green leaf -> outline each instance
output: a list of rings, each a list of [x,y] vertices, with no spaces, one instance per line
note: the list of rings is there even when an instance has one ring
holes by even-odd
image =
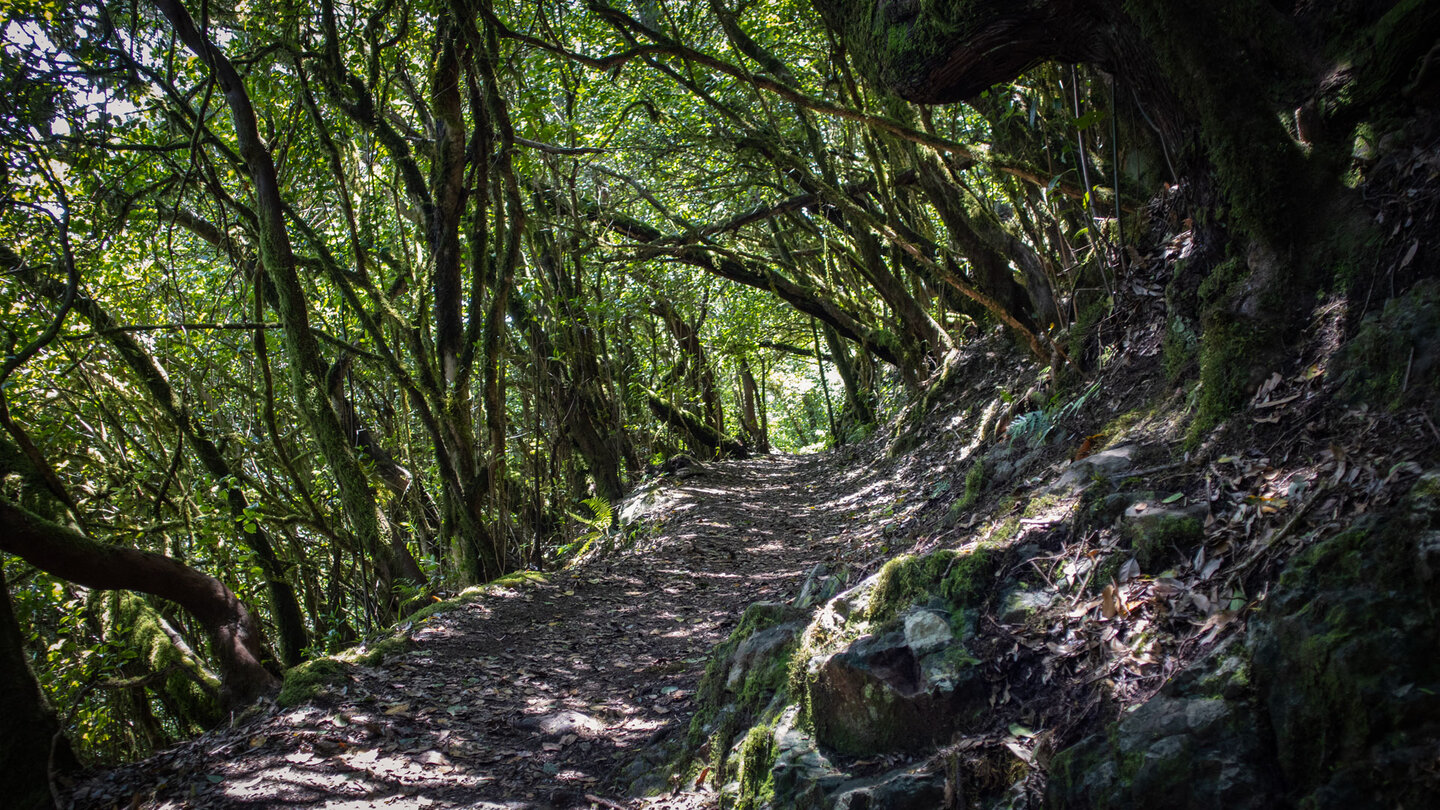
[[[1183,492],[1177,492],[1162,500],[1162,504],[1168,504],[1175,503],[1185,496]]]

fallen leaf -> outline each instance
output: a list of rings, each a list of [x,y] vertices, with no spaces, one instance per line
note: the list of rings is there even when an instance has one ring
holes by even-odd
[[[1117,595],[1118,590],[1115,585],[1111,584],[1105,586],[1102,592],[1101,607],[1101,611],[1104,618],[1109,619],[1114,617],[1120,612],[1119,601]]]
[[[1139,577],[1141,572],[1139,562],[1133,557],[1124,562],[1118,572],[1117,577],[1120,583],[1128,582]]]
[[[1223,558],[1217,557],[1205,564],[1199,575],[1202,581],[1210,578],[1221,565]]]
[[[1008,739],[1005,743],[1006,747],[1022,761],[1028,765],[1033,763],[1033,755],[1016,741]]]
[[[1419,240],[1415,239],[1399,265],[1399,269],[1405,269],[1414,259],[1417,253],[1419,245]]]
[[[385,709],[385,714],[391,717],[401,713],[410,711],[410,703],[396,703],[395,705]]]

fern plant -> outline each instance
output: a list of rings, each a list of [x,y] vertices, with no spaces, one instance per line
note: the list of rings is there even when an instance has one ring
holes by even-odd
[[[1099,389],[1100,383],[1096,382],[1069,403],[1059,404],[1054,398],[1046,409],[1030,412],[1017,417],[1011,423],[1006,433],[1010,443],[1022,442],[1028,447],[1036,447],[1045,443],[1057,427],[1080,411]]]
[[[562,557],[572,553],[579,556],[584,554],[595,540],[607,536],[615,524],[612,505],[604,498],[597,496],[580,501],[590,511],[591,517],[586,517],[572,511],[567,511],[568,515],[587,529],[573,541],[562,546],[557,550]]]

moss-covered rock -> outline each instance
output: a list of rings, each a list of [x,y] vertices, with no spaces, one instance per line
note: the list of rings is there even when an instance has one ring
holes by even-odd
[[[1049,808],[1112,810],[1150,808],[1260,810],[1278,805],[1281,790],[1267,762],[1264,728],[1253,708],[1254,694],[1243,649],[1233,642],[1221,646],[1170,682],[1162,692],[1107,729],[1058,754],[1050,765],[1046,804]]]
[[[786,688],[791,661],[804,625],[805,612],[783,603],[758,601],[748,607],[730,636],[713,650],[697,694],[697,706],[677,765],[681,768],[712,767],[715,781],[724,784],[746,766],[731,755],[733,742],[748,728],[756,728],[774,720],[764,712]],[[760,766],[751,764],[752,773]]]
[[[1370,517],[1348,531],[1322,541],[1291,562],[1261,614],[1252,622],[1250,641],[1256,681],[1273,727],[1279,764],[1299,806],[1318,809],[1364,806],[1427,807],[1440,792],[1440,773],[1435,772],[1440,719],[1440,626],[1434,618],[1440,606],[1440,516],[1433,492],[1440,487],[1440,473],[1421,477],[1404,504],[1386,515]]]
[[[290,669],[286,674],[284,685],[277,697],[277,703],[282,707],[292,707],[312,700],[320,696],[330,689],[343,683],[348,675],[349,665],[335,658],[322,658],[306,662]]]
[[[883,623],[893,618],[907,607],[936,598],[952,607],[961,609],[975,605],[985,597],[1002,553],[997,546],[983,544],[966,551],[941,550],[923,556],[901,555],[882,566],[867,607],[866,618],[875,623]]]
[[[1428,403],[1434,413],[1437,392],[1440,388],[1440,282],[1427,278],[1416,284],[1410,291],[1387,302],[1382,311],[1366,316],[1354,338],[1345,347],[1328,373],[1331,379],[1341,381],[1343,393],[1352,398],[1365,400],[1384,407],[1396,408],[1407,403]]]
[[[939,641],[933,632],[912,633],[909,626],[877,636],[867,635],[840,652],[812,661],[806,696],[817,741],[828,748],[844,754],[861,755],[899,751],[920,751],[978,724],[988,706],[989,690],[973,657],[964,646],[964,638],[952,633]],[[909,617],[936,614],[918,610]]]
[[[1204,539],[1203,522],[1208,510],[1202,504],[1179,508],[1170,508],[1153,499],[1141,499],[1128,504],[1121,516],[1121,534],[1128,542],[1143,572],[1155,573],[1177,558],[1177,553],[1184,554],[1194,550]]]

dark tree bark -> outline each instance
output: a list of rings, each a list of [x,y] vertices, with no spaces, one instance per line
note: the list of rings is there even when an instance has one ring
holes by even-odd
[[[909,100],[921,103],[949,103],[968,99],[997,84],[1011,81],[1027,68],[1043,61],[1097,61],[1106,51],[1098,0],[956,0],[952,2],[923,2],[919,0],[814,0],[827,24],[840,36],[851,56],[850,62],[866,73],[868,78]]]
[[[0,548],[55,576],[90,588],[135,590],[170,600],[189,612],[201,624],[209,635],[222,682],[221,699],[228,706],[241,705],[278,688],[280,680],[262,663],[265,657],[261,630],[250,612],[222,582],[164,555],[101,543],[78,531],[47,520],[0,497],[0,524],[7,528],[0,536]]]
[[[0,793],[6,805],[21,810],[40,810],[54,807],[50,783],[52,771],[66,771],[77,767],[73,752],[29,667],[23,643],[24,638],[13,611],[2,565],[0,565]]]
[[[757,452],[766,453],[770,452],[770,443],[765,429],[757,417],[757,402],[761,396],[747,357],[741,354],[737,362],[740,381],[741,416],[742,426],[749,444],[755,448]],[[835,344],[843,345],[840,338],[827,326],[827,336],[834,335]]]

